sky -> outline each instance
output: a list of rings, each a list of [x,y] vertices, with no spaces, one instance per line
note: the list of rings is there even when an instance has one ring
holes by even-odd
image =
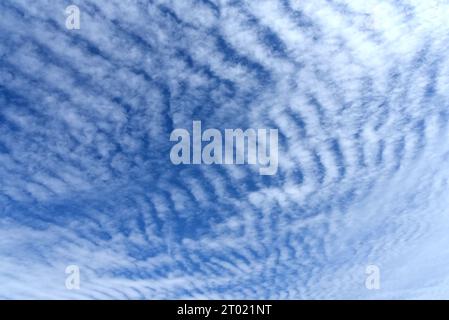
[[[219,1],[207,0],[72,0],[1,0],[0,5],[0,299],[449,299],[449,17],[449,1],[441,0],[303,0]],[[170,133],[177,128],[192,129],[192,121],[201,121],[204,128],[271,128],[279,130],[279,168],[275,175],[263,177],[253,165],[174,165],[170,160]],[[80,11],[80,29],[67,29],[65,7],[76,4]],[[66,267],[75,265],[79,268],[80,288],[68,288]],[[367,288],[367,266],[379,268],[379,288]]]

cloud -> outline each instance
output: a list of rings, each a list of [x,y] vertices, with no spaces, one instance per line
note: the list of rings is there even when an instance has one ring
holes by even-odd
[[[447,14],[449,7],[447,1],[404,1],[396,3],[373,1],[115,1],[76,1],[81,11],[81,30],[66,30],[64,10],[68,2],[8,0],[0,3],[0,274],[2,298],[124,299],[205,298],[301,299],[340,298],[447,298],[447,216],[448,98]],[[279,172],[273,177],[261,176],[250,166],[173,166],[169,160],[170,132],[175,128],[189,128],[193,120],[201,120],[205,128],[279,128]],[[64,285],[66,265],[77,264],[81,271],[81,290],[67,290]],[[381,290],[373,291],[365,289],[365,266],[377,264],[381,272]]]

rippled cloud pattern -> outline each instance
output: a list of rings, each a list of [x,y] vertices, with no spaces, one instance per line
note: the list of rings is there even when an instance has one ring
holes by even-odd
[[[330,299],[449,298],[449,2],[437,0],[350,0],[265,0],[259,1],[217,0],[102,0],[52,1],[2,0],[0,4],[0,298],[79,299]],[[275,176],[259,176],[257,168],[241,165],[173,165],[170,160],[170,133],[176,128],[191,128],[193,120],[201,121],[205,128],[279,128],[279,168]],[[80,30],[67,30],[65,8],[72,4],[80,7]],[[80,290],[68,290],[65,285],[67,265],[80,266]],[[367,265],[380,267],[380,289],[368,290],[365,285]]]

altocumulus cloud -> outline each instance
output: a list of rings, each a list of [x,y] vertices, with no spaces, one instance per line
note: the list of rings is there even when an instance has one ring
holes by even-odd
[[[0,6],[0,298],[288,298],[449,298],[449,202],[448,193],[449,163],[448,119],[449,115],[449,2],[412,0],[390,1],[289,1],[231,1],[193,0],[171,1],[51,1],[2,0]],[[173,165],[170,161],[170,133],[176,128],[190,128],[193,120],[200,120],[205,128],[279,128],[279,169],[275,176],[262,176],[251,166]],[[64,9],[74,3],[81,11],[81,30],[66,30]],[[381,289],[365,289],[365,266],[375,264],[381,272]],[[80,290],[69,290],[64,286],[67,265],[78,265],[81,273]]]

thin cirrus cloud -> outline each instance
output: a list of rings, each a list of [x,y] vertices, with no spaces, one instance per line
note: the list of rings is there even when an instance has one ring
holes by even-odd
[[[0,3],[0,288],[0,298],[124,299],[187,298],[319,299],[324,298],[447,298],[449,250],[448,221],[448,102],[449,83],[448,30],[449,3],[445,1],[114,1],[77,1],[81,16],[81,30],[66,30],[64,10],[70,2],[7,0]],[[201,120],[205,128],[279,128],[279,170],[275,176],[261,176],[251,166],[173,166],[169,160],[170,132],[175,128],[191,128],[192,120]],[[66,265],[77,264],[81,271],[81,289],[68,291],[64,285]],[[381,290],[365,289],[365,266],[377,264],[381,272]]]

